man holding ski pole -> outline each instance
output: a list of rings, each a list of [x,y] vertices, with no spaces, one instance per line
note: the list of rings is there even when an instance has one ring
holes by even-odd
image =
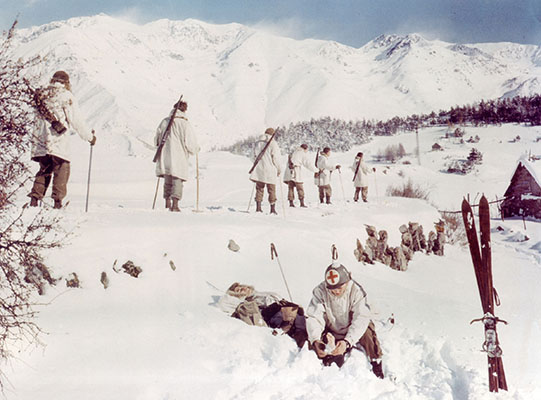
[[[31,159],[39,163],[40,168],[36,175],[32,189],[29,195],[31,207],[36,207],[43,198],[52,179],[52,197],[54,201],[54,209],[62,208],[62,201],[67,193],[67,184],[70,173],[70,134],[75,131],[82,139],[88,141],[92,147],[97,142],[93,130],[88,129],[79,110],[77,101],[72,93],[69,75],[64,71],[56,71],[51,79],[48,87],[35,90],[34,96],[34,106],[37,111],[36,129],[33,134]]]
[[[306,311],[306,323],[310,348],[314,350],[325,366],[335,363],[340,367],[344,364],[346,354],[350,352],[353,347],[362,347],[370,361],[373,372],[379,379],[384,377],[381,361],[382,353],[381,347],[377,337],[374,324],[371,319],[372,314],[366,302],[366,294],[360,285],[352,279],[348,270],[341,264],[333,263],[325,270],[325,279],[313,291],[313,297]]]
[[[329,158],[331,153],[331,149],[329,147],[325,147],[321,153],[319,154],[316,167],[318,168],[316,183],[319,189],[319,198],[321,203],[331,204],[332,189],[330,184],[331,178],[331,174],[334,170],[338,170],[342,167],[339,165],[332,165]]]
[[[253,165],[249,172],[251,181],[255,182],[256,188],[256,193],[255,197],[256,205],[256,212],[262,212],[261,206],[264,194],[265,187],[267,187],[268,197],[270,205],[270,214],[277,214],[275,206],[277,201],[276,194],[276,184],[277,178],[281,173],[279,164],[280,150],[277,144],[274,140],[275,132],[274,128],[268,128],[263,135],[260,136],[255,144],[254,152],[255,160]]]
[[[290,207],[294,207],[294,197],[295,199],[294,191],[296,188],[301,207],[306,207],[304,202],[305,196],[303,184],[304,181],[301,172],[302,166],[315,173],[315,170],[308,158],[308,144],[301,144],[301,146],[291,153],[288,159],[288,163],[285,170],[283,180],[288,186],[288,199]]]
[[[183,101],[182,96],[174,106],[169,116],[163,119],[157,129],[154,142],[157,147],[156,155],[154,160],[156,163],[156,176],[164,178],[164,187],[163,194],[165,201],[165,207],[171,211],[180,213],[179,202],[182,198],[183,192],[183,184],[188,178],[188,162],[189,156],[196,154],[200,149],[193,129],[186,116],[188,106],[187,102]]]

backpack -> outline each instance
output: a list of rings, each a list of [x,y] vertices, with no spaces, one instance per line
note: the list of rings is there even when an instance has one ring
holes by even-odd
[[[256,301],[250,300],[245,300],[238,305],[235,310],[231,316],[235,318],[239,319],[249,325],[260,326],[268,326],[264,320],[258,305]]]
[[[306,329],[306,321],[303,308],[296,304],[285,300],[281,300],[262,309],[262,315],[266,323],[269,327],[282,329],[282,331],[295,340],[299,348],[302,348],[308,337]],[[283,319],[287,316],[289,321]]]

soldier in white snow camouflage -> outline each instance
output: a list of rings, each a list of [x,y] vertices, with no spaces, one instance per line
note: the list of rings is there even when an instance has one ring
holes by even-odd
[[[93,131],[88,129],[79,111],[77,102],[71,91],[69,76],[65,71],[56,71],[53,76],[48,87],[36,90],[34,98],[38,112],[36,126],[32,140],[32,160],[40,163],[40,168],[36,175],[31,193],[27,196],[31,198],[30,206],[38,206],[38,201],[43,198],[52,179],[53,184],[51,197],[54,201],[54,208],[61,208],[63,199],[67,193],[67,184],[70,173],[70,139],[71,133],[75,132],[84,140],[88,140],[92,146],[97,141]]]
[[[362,288],[356,282],[352,280],[349,272],[343,265],[335,263],[326,268],[324,280],[313,291],[313,297],[306,311],[306,324],[309,343],[325,366],[334,363],[341,367],[345,361],[344,356],[355,346],[362,347],[370,360],[374,374],[380,378],[384,378],[381,362],[382,352],[380,344],[375,331],[375,327],[371,319],[372,314],[365,300],[366,294]]]
[[[157,129],[154,142],[157,147],[160,144],[170,119],[174,112],[175,108],[179,109],[176,113],[169,133],[163,147],[159,158],[156,163],[156,176],[164,178],[164,191],[165,207],[174,212],[180,212],[179,203],[182,198],[183,192],[183,184],[188,178],[188,160],[190,156],[196,154],[200,149],[193,129],[187,118],[186,113],[188,106],[186,102],[182,101],[175,105],[169,116],[163,119]]]
[[[312,172],[316,172],[311,162],[308,158],[308,151],[307,153],[308,145],[303,144],[288,156],[288,163],[285,170],[283,180],[288,186],[288,199],[290,207],[294,207],[294,202],[295,196],[294,191],[296,188],[301,207],[306,207],[304,202],[305,196],[303,184],[302,169],[303,166]]]
[[[268,197],[270,205],[270,210],[271,214],[277,214],[275,204],[277,200],[276,195],[276,184],[277,178],[281,173],[279,164],[280,150],[274,139],[269,145],[250,175],[250,180],[256,183],[256,193],[255,197],[256,205],[256,212],[262,212],[261,206],[265,187],[267,187]],[[271,139],[274,132],[274,128],[268,128],[263,135],[260,136],[255,144],[254,151],[254,160],[260,154],[263,149]]]
[[[318,170],[317,174],[316,183],[319,189],[319,198],[321,203],[331,204],[332,189],[330,183],[331,177],[331,173],[335,170],[340,169],[340,165],[332,166],[329,158],[331,153],[331,149],[329,147],[325,147],[318,157],[317,166]]]

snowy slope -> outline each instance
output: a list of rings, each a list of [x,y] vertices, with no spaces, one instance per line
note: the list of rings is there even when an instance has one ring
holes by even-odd
[[[189,102],[191,119],[199,132],[204,149],[215,148],[258,133],[266,127],[326,116],[345,119],[383,118],[435,111],[484,99],[540,93],[541,57],[539,47],[506,43],[461,45],[426,39],[417,34],[381,36],[357,49],[329,41],[313,40],[300,41],[274,35],[239,24],[215,25],[191,19],[180,21],[159,20],[141,26],[103,15],[56,22],[18,31],[17,56],[29,57],[38,53],[46,58],[39,71],[45,83],[55,70],[63,69],[71,73],[75,93],[80,98],[89,123],[102,135],[110,136],[109,143],[124,153],[139,153],[142,147],[134,136],[149,142],[156,127],[182,92]]]
[[[541,129],[508,125],[500,127],[466,128],[466,137],[479,134],[481,141],[475,145],[483,154],[483,164],[466,177],[441,173],[448,158],[466,158],[470,146],[443,140],[444,128],[420,130],[421,165],[411,156],[411,165],[374,164],[371,157],[390,143],[402,143],[410,153],[416,140],[412,134],[379,139],[343,154],[334,154],[334,161],[348,167],[359,150],[378,171],[370,179],[369,204],[344,203],[353,195],[350,169],[333,176],[333,206],[318,206],[315,186],[306,182],[308,209],[287,209],[285,217],[279,202],[279,216],[262,215],[245,212],[252,188],[246,173],[252,162],[243,157],[220,152],[202,153],[200,159],[202,213],[192,213],[195,202],[195,180],[188,181],[180,215],[163,211],[161,198],[155,211],[150,210],[156,181],[150,157],[118,156],[112,147],[95,145],[90,210],[84,214],[88,146],[74,137],[73,151],[81,156],[73,160],[67,207],[62,212],[66,228],[74,227],[74,235],[64,249],[48,254],[47,261],[57,277],[76,271],[82,282],[82,289],[67,289],[62,283],[48,290],[37,322],[47,333],[40,348],[21,346],[16,360],[1,367],[11,382],[6,394],[7,399],[153,399],[477,399],[492,398],[522,400],[541,398],[541,347],[539,343],[541,311],[538,283],[541,279],[541,228],[537,221],[501,220],[492,208],[494,283],[503,302],[496,315],[510,323],[498,326],[509,390],[493,396],[488,393],[485,353],[479,352],[483,341],[483,326],[468,324],[482,312],[469,252],[458,245],[446,246],[444,258],[416,253],[406,272],[396,272],[380,264],[366,266],[354,260],[355,239],[366,240],[365,223],[389,231],[389,244],[396,247],[400,240],[399,225],[412,221],[420,222],[428,233],[439,218],[438,209],[458,210],[463,196],[484,192],[491,201],[505,191],[519,155],[529,150],[539,155]],[[377,320],[385,321],[393,312],[397,322],[392,330],[376,321],[376,328],[383,346],[385,381],[374,378],[364,355],[355,351],[342,369],[324,368],[306,347],[299,351],[288,336],[273,336],[270,329],[251,327],[222,313],[214,304],[223,290],[236,281],[255,285],[256,289],[287,294],[276,260],[270,260],[269,243],[274,242],[294,300],[305,307],[331,258],[331,245],[336,244],[340,259],[367,290],[370,302],[379,312]],[[430,201],[385,197],[385,188],[410,178],[430,189]],[[144,270],[138,279],[112,271],[116,259],[119,264],[131,259]],[[112,285],[105,291],[99,281],[102,270],[108,273]],[[228,239],[234,239],[241,247],[237,254],[227,250]],[[444,145],[444,152],[429,151],[435,141]],[[522,141],[508,143],[519,134]]]

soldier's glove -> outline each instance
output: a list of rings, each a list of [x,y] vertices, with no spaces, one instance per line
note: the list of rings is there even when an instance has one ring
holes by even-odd
[[[320,359],[325,357],[327,354],[325,350],[326,345],[321,340],[317,340],[313,342],[313,347],[317,355]]]
[[[93,136],[91,140],[89,141],[91,146],[94,146],[96,142],[96,139],[95,132],[93,129],[91,132]]]

